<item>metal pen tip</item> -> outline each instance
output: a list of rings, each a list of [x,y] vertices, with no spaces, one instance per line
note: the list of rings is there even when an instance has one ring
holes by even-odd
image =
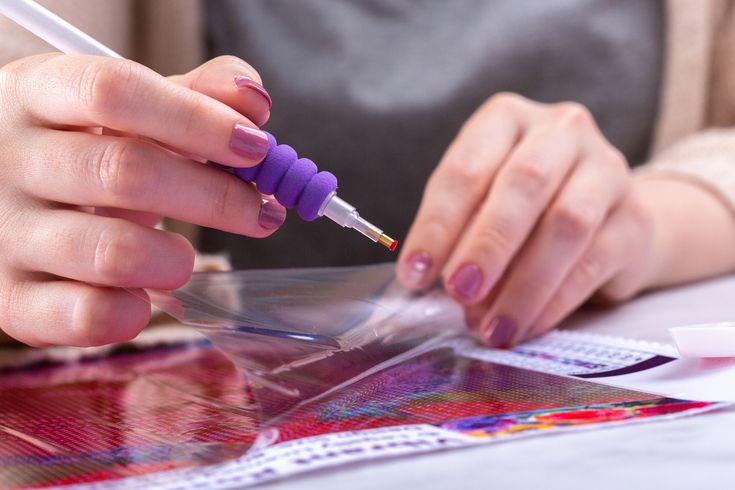
[[[379,243],[387,248],[391,251],[395,251],[398,245],[398,240],[396,240],[383,233],[379,236],[378,240],[378,244]]]

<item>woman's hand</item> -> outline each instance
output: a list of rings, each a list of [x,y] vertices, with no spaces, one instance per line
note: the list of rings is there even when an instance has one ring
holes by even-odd
[[[428,287],[441,275],[449,294],[466,306],[467,320],[491,346],[505,347],[550,329],[596,292],[606,300],[622,300],[639,291],[650,278],[656,222],[641,196],[641,183],[634,180],[624,157],[604,138],[587,109],[575,103],[542,105],[512,94],[500,94],[487,101],[464,126],[427,184],[423,200],[399,260],[398,276],[406,286],[416,289]]]
[[[26,344],[97,345],[133,338],[149,322],[150,306],[122,288],[131,289],[144,296],[143,288],[173,289],[185,283],[192,271],[194,251],[184,237],[152,228],[163,216],[255,237],[266,237],[282,224],[286,211],[275,202],[264,200],[254,187],[227,173],[202,165],[200,161],[211,160],[237,168],[258,164],[267,153],[267,138],[257,127],[268,119],[270,102],[255,71],[243,61],[228,57],[214,60],[187,74],[169,80],[134,62],[97,57],[50,54],[21,59],[0,69],[0,288],[0,329]]]

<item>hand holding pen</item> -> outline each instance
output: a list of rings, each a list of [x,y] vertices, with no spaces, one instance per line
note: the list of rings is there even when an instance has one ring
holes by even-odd
[[[0,69],[0,102],[5,109],[0,122],[0,147],[4,148],[0,192],[0,239],[5,252],[0,267],[0,298],[8,300],[0,312],[0,323],[8,334],[28,344],[96,345],[126,340],[136,336],[149,321],[151,308],[124,289],[174,289],[186,283],[192,271],[195,251],[183,236],[152,228],[163,216],[252,237],[266,237],[283,224],[287,207],[293,207],[305,221],[325,216],[393,250],[398,243],[358,215],[355,208],[336,196],[337,179],[329,172],[318,172],[313,162],[297,156],[294,150],[258,128],[268,120],[271,100],[254,68],[235,57],[219,57],[184,75],[165,78],[143,66],[125,59],[31,0],[6,0],[0,4],[0,11],[61,50],[78,55],[47,54],[19,60]],[[233,174],[202,164],[208,160],[233,169]]]
[[[0,192],[0,238],[2,251],[0,297],[8,299],[0,313],[3,328],[11,335],[31,345],[54,344],[89,345],[120,341],[134,337],[148,322],[151,307],[121,288],[177,288],[186,282],[192,270],[195,250],[182,236],[153,228],[162,215],[253,237],[266,237],[281,225],[287,211],[273,199],[266,199],[252,186],[230,174],[201,164],[198,159],[210,159],[234,167],[251,167],[263,159],[268,149],[267,136],[256,127],[268,119],[270,103],[258,83],[258,74],[244,62],[231,58],[216,59],[187,74],[167,79],[132,61],[85,56],[49,54],[19,60],[0,70],[0,102],[4,110],[0,128],[0,147],[4,148]]]
[[[118,57],[115,53],[25,1],[8,1],[1,5],[47,34],[47,39],[67,50],[105,56],[47,54],[23,59],[3,67],[0,73],[0,101],[4,109],[0,124],[0,147],[4,149],[0,191],[0,237],[3,254],[0,264],[0,298],[5,299],[0,321],[8,334],[28,344],[96,345],[133,338],[148,322],[151,308],[123,289],[176,288],[186,282],[192,271],[195,250],[182,236],[152,228],[164,216],[253,237],[267,237],[285,221],[286,209],[234,175],[200,164],[208,159],[234,168],[252,167],[263,161],[270,147],[267,135],[257,127],[269,119],[270,99],[256,71],[240,59],[225,57],[213,60],[187,74],[167,79],[140,65]]]

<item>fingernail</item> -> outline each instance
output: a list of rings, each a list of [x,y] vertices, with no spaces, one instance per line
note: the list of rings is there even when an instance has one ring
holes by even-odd
[[[473,299],[478,292],[482,283],[483,277],[481,269],[477,265],[470,263],[466,263],[459,268],[451,277],[448,283],[449,287],[458,295],[466,299]]]
[[[262,199],[261,207],[258,219],[259,224],[263,229],[272,230],[279,228],[284,222],[286,218],[286,209],[276,202],[268,199]]]
[[[504,316],[499,316],[494,319],[487,328],[483,336],[484,341],[491,347],[497,348],[504,347],[510,347],[517,330],[517,324],[512,320]]]
[[[431,258],[427,252],[419,251],[410,255],[406,261],[406,265],[404,268],[404,278],[409,286],[418,287],[422,284],[423,280],[431,266]]]
[[[252,90],[263,96],[267,103],[269,110],[272,106],[272,100],[268,92],[264,88],[264,87],[252,79],[246,76],[240,75],[235,76],[235,83],[239,90]]]
[[[232,131],[230,146],[233,152],[244,157],[252,160],[258,163],[264,159],[267,153],[269,145],[268,139],[266,135],[263,131],[240,124],[235,124]]]

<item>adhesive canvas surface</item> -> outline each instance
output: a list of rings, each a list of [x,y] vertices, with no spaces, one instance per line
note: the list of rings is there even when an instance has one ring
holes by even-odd
[[[566,376],[519,367],[524,357],[533,365],[544,345],[548,354],[547,372],[572,363],[584,364],[594,346],[581,339],[560,335],[519,349],[513,366],[481,359],[478,348],[488,356],[509,354],[475,346],[468,340],[450,340],[362,378],[344,389],[331,392],[293,408],[262,426],[252,390],[244,376],[221,352],[206,342],[125,353],[69,365],[38,366],[0,374],[0,482],[4,488],[45,487],[74,484],[106,488],[178,488],[208,484],[233,488],[320,468],[367,459],[397,456],[546,433],[696,413],[719,406],[716,402],[683,400],[599,384],[576,376],[567,370]],[[619,358],[642,351],[608,346],[606,356],[598,357],[597,365],[609,363],[610,371],[620,369]],[[589,365],[580,368],[580,377],[589,373]],[[628,365],[641,365],[640,356]],[[574,350],[584,354],[574,359]]]
[[[391,264],[358,268],[255,271],[196,274],[184,288],[173,292],[148,292],[156,306],[205,334],[207,339],[163,346],[113,351],[101,357],[9,367],[0,372],[0,488],[14,488],[236,488],[354,462],[394,457],[542,435],[667,419],[709,411],[735,401],[735,388],[730,388],[735,368],[691,365],[691,360],[677,359],[675,350],[657,344],[576,333],[555,332],[507,351],[484,348],[466,331],[461,309],[438,288],[418,294],[402,289],[395,281]]]

